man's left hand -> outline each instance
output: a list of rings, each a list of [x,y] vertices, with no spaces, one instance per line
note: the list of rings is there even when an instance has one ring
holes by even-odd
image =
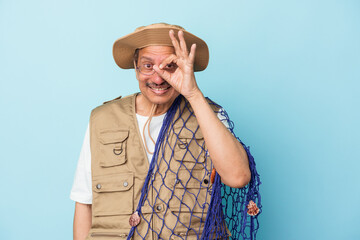
[[[178,34],[179,41],[176,39],[174,31],[170,29],[169,35],[175,50],[175,54],[173,54],[166,58],[159,66],[155,65],[153,67],[154,70],[178,92],[188,99],[194,96],[200,92],[195,79],[194,70],[194,63],[196,47],[196,44],[192,44],[190,51],[190,53],[188,52],[185,40],[183,31],[179,31]],[[173,72],[166,71],[166,67],[172,64],[177,64],[177,69]]]

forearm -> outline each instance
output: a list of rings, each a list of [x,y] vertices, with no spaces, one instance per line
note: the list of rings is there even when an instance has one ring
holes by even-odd
[[[92,212],[92,205],[88,204],[83,204],[76,202],[75,206],[75,210],[73,228],[73,239],[76,240],[85,240],[91,227],[92,219],[91,220]]]
[[[194,111],[201,130],[203,134],[205,141],[207,147],[214,166],[221,177],[222,182],[227,185],[233,187],[243,187],[249,182],[251,177],[249,167],[247,155],[243,147],[218,118],[207,102],[200,90],[198,92],[188,99]]]

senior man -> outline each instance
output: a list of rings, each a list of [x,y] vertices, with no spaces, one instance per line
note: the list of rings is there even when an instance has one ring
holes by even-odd
[[[92,111],[79,162],[71,195],[71,199],[75,200],[74,239],[203,239],[215,237],[219,239],[227,239],[231,234],[222,216],[220,182],[232,188],[244,188],[252,178],[249,166],[248,152],[227,128],[229,122],[221,107],[205,97],[197,85],[193,71],[203,71],[208,63],[209,55],[206,43],[180,26],[159,23],[137,28],[134,32],[119,39],[114,43],[113,50],[114,59],[120,68],[127,69],[134,68],[139,85],[140,93],[106,102]]]

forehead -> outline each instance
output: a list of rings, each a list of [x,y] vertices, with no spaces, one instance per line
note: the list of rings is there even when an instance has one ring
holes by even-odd
[[[139,58],[143,57],[152,58],[158,58],[167,57],[167,56],[175,53],[174,47],[168,46],[149,46],[139,50]]]

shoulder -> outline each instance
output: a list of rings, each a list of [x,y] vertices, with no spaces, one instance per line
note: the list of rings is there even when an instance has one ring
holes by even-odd
[[[206,99],[208,103],[213,110],[214,112],[218,112],[222,110],[220,109],[223,109],[222,106],[221,106],[208,97],[206,97]]]
[[[109,103],[119,100],[123,97],[122,96],[118,96],[120,97],[114,98],[114,99],[103,102],[103,105]]]
[[[231,129],[233,128],[233,124],[230,120],[228,115],[226,111],[222,106],[210,99],[211,98],[206,97],[206,99],[208,102],[208,103],[213,110],[217,115],[217,116],[222,123],[229,129]]]
[[[184,97],[182,96],[180,104],[180,110],[181,114],[188,112],[192,115],[194,114],[194,112],[191,105],[188,100]],[[222,112],[223,110],[222,106],[218,104],[212,100],[208,97],[205,97],[205,98],[212,110],[216,113]]]
[[[120,96],[114,99],[107,101],[105,101],[102,105],[98,106],[91,111],[91,116],[94,117],[103,113],[105,113],[113,111],[114,107],[118,108],[120,106],[130,106],[136,96],[136,94],[132,94],[124,97]]]

